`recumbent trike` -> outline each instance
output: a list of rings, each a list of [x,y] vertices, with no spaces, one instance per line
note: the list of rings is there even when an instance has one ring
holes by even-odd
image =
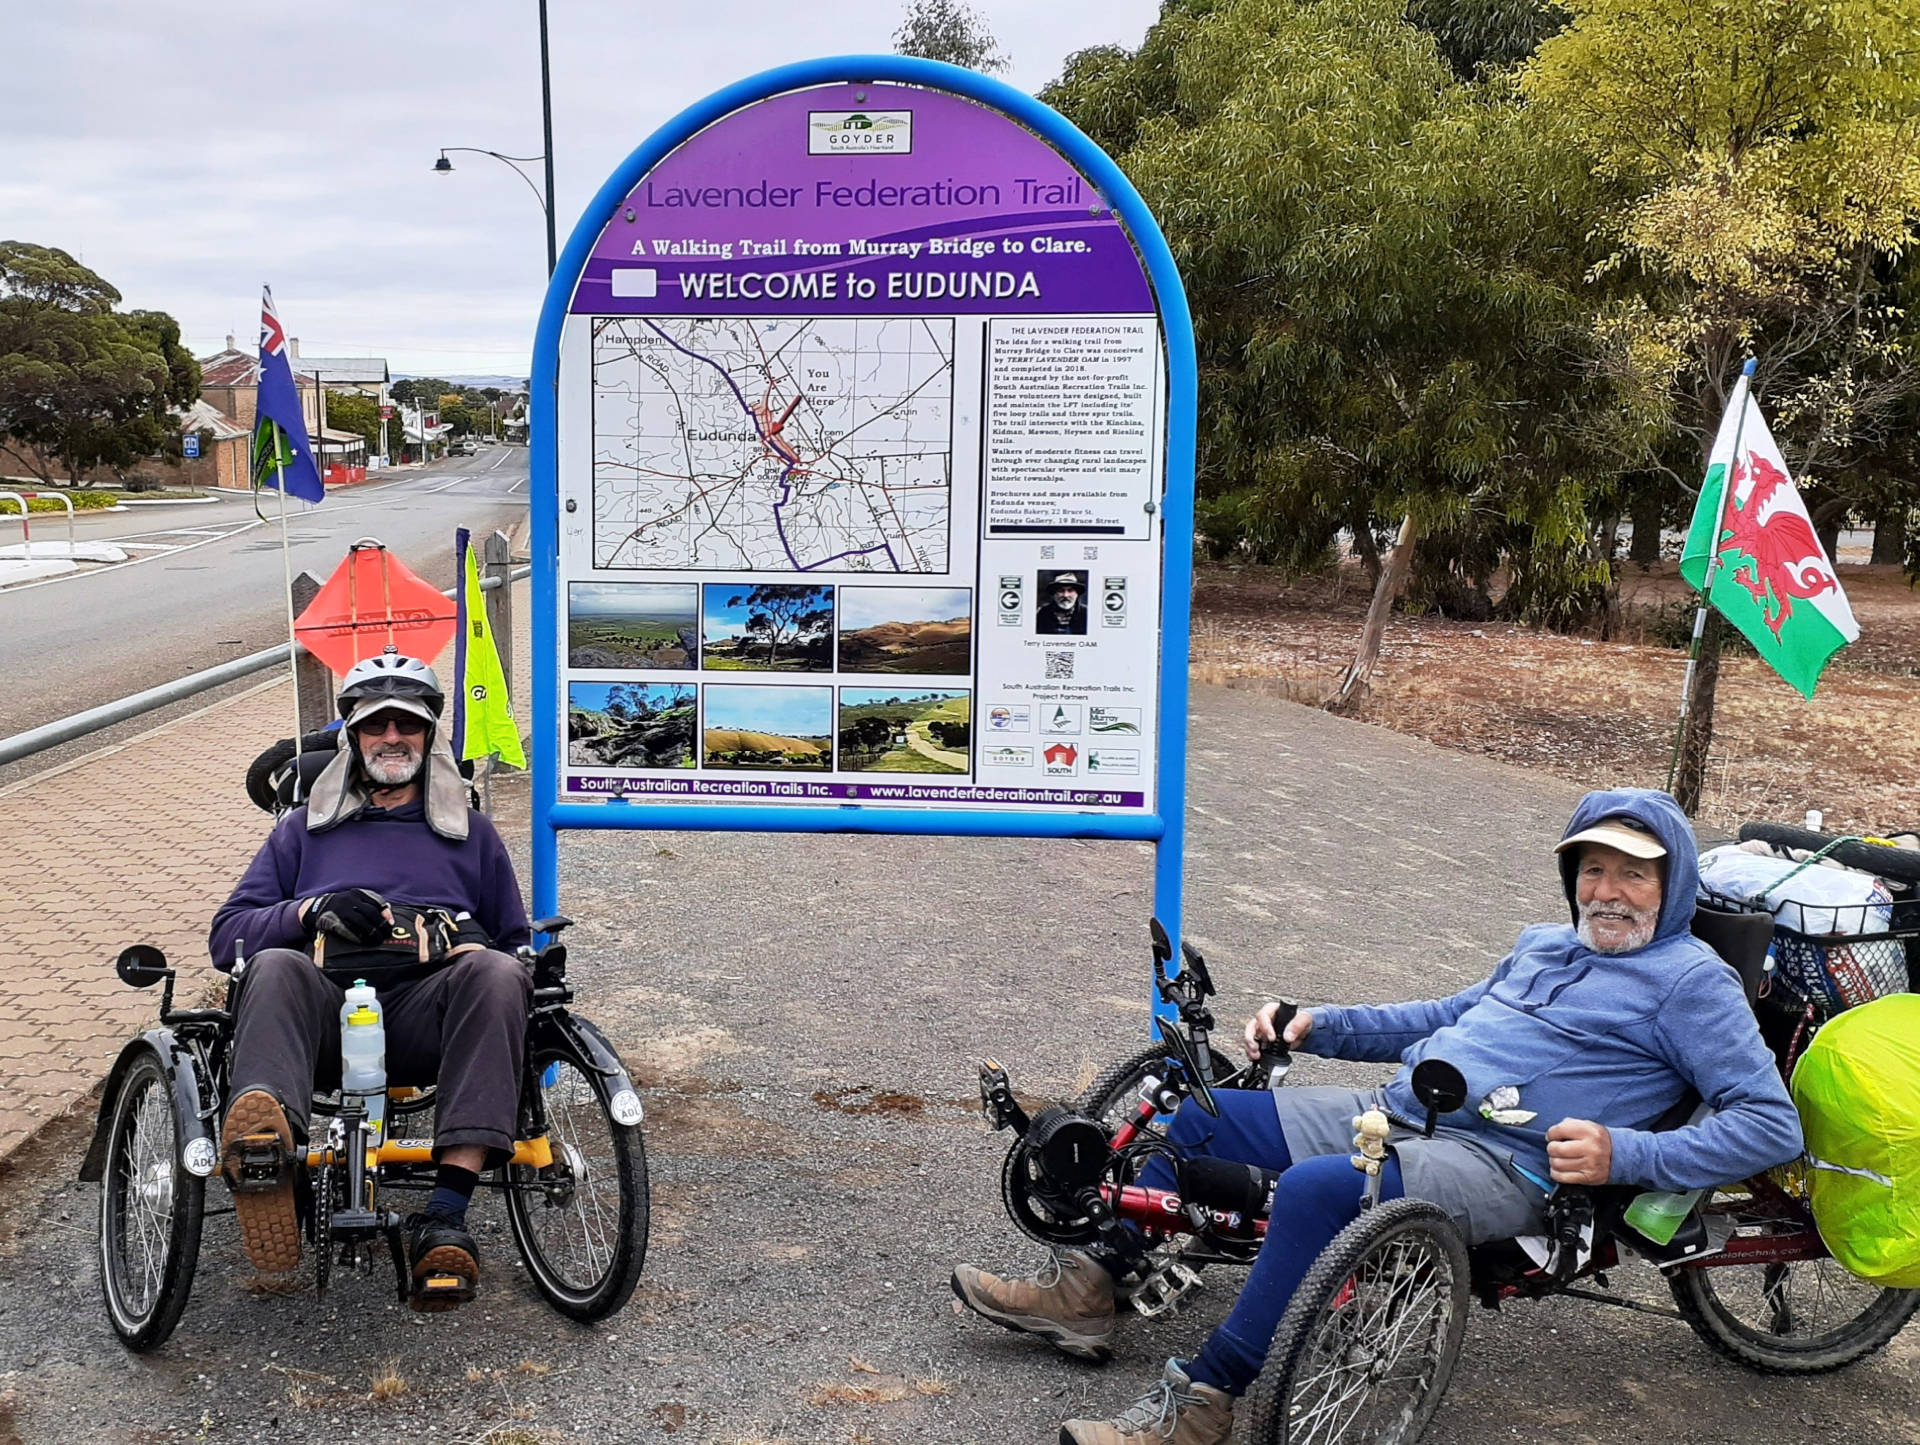
[[[1683,1320],[1714,1350],[1762,1373],[1811,1374],[1839,1370],[1883,1348],[1920,1309],[1920,1291],[1881,1289],[1849,1275],[1827,1252],[1810,1213],[1801,1165],[1711,1190],[1665,1245],[1642,1235],[1623,1218],[1639,1190],[1631,1186],[1559,1187],[1551,1197],[1545,1237],[1468,1247],[1455,1223],[1437,1206],[1411,1197],[1378,1203],[1378,1169],[1390,1123],[1383,1114],[1359,1119],[1355,1156],[1369,1204],[1320,1256],[1292,1298],[1248,1402],[1246,1438],[1255,1445],[1413,1445],[1439,1407],[1461,1348],[1469,1299],[1495,1310],[1508,1300],[1564,1295]],[[1031,1237],[1053,1246],[1085,1246],[1134,1226],[1155,1246],[1122,1293],[1137,1314],[1162,1314],[1199,1286],[1201,1265],[1251,1263],[1265,1234],[1275,1175],[1224,1161],[1178,1158],[1167,1141],[1166,1120],[1182,1106],[1216,1112],[1214,1089],[1279,1087],[1292,1061],[1277,1040],[1253,1065],[1236,1066],[1211,1046],[1213,984],[1202,956],[1183,943],[1185,967],[1170,978],[1171,942],[1157,920],[1152,925],[1156,990],[1175,1016],[1164,1021],[1162,1040],[1104,1072],[1077,1102],[1026,1114],[997,1063],[981,1064],[981,1106],[990,1126],[1018,1134],[1001,1170],[1003,1202],[1012,1220]],[[1693,931],[1739,971],[1785,1071],[1808,1036],[1790,1008],[1759,1005],[1773,982],[1769,953],[1776,923],[1769,913],[1701,907]],[[1457,1068],[1431,1058],[1417,1068],[1411,1085],[1427,1112],[1425,1131],[1465,1102],[1467,1087]],[[1608,1292],[1624,1247],[1662,1269],[1676,1308],[1668,1310]],[[1134,1181],[1154,1154],[1172,1157],[1179,1191],[1152,1190]],[[1687,1099],[1655,1127],[1679,1127],[1698,1103]],[[1274,1024],[1279,1035],[1293,1014],[1284,1005]]]
[[[174,971],[152,945],[133,945],[119,955],[116,972],[131,987],[162,985],[159,1024],[123,1047],[105,1086],[96,1132],[79,1177],[100,1182],[99,1251],[104,1298],[115,1333],[134,1350],[152,1350],[172,1333],[190,1296],[205,1214],[232,1212],[205,1206],[207,1179],[217,1171],[234,1015],[246,968],[236,966],[220,1008],[175,1008]],[[515,1244],[537,1289],[558,1311],[582,1322],[600,1319],[623,1308],[641,1275],[648,1237],[649,1191],[638,1094],[616,1052],[596,1026],[572,1013],[563,942],[519,953],[533,980],[520,1108],[521,1126],[511,1159],[484,1183],[503,1193]],[[364,1102],[350,1092],[316,1095],[304,1168],[295,1168],[295,1204],[312,1257],[315,1288],[324,1295],[334,1264],[370,1269],[377,1250],[391,1254],[400,1300],[408,1300],[409,1272],[400,1235],[401,1214],[387,1207],[392,1192],[431,1190],[434,1090],[388,1081],[385,1130],[371,1130]],[[572,922],[557,916],[537,921],[533,930],[552,939]]]

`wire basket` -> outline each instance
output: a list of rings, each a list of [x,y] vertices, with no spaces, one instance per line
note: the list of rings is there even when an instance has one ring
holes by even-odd
[[[1772,914],[1776,924],[1771,952],[1773,986],[1789,996],[1777,1001],[1797,1012],[1810,1006],[1820,1023],[1841,1011],[1886,995],[1912,990],[1911,950],[1920,950],[1920,896],[1895,900],[1884,888],[1876,888],[1874,902],[1849,905],[1807,905],[1785,900],[1774,906],[1705,892],[1702,899],[1720,910]]]

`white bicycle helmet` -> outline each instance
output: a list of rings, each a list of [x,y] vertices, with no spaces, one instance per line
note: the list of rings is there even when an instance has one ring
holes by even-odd
[[[343,680],[336,699],[339,715],[350,724],[355,716],[390,706],[425,717],[430,722],[437,721],[444,711],[445,696],[434,672],[425,662],[399,653],[391,644],[382,654],[359,661],[350,669]]]

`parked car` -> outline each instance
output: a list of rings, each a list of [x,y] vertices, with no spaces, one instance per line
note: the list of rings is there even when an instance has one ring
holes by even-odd
[[[448,455],[452,456],[465,455],[474,455],[475,449],[471,442],[464,439],[459,439],[451,442],[448,449]]]

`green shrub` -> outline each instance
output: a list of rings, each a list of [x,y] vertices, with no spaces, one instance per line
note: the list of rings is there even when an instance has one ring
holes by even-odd
[[[113,493],[85,490],[63,491],[58,494],[71,500],[76,511],[84,511],[111,508],[117,504],[118,499]],[[43,494],[28,498],[29,513],[65,513],[66,509],[56,496]],[[0,520],[9,515],[18,517],[18,507],[10,502],[0,502]]]

